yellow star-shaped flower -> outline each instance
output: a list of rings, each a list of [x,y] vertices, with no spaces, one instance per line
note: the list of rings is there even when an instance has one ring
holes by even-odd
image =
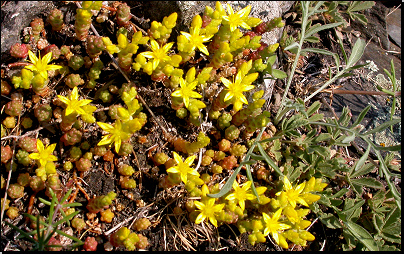
[[[199,174],[196,169],[190,167],[193,163],[196,157],[195,155],[188,157],[184,162],[182,159],[180,155],[179,155],[175,152],[173,152],[174,160],[176,161],[177,165],[169,168],[168,170],[167,168],[167,172],[174,173],[179,173],[182,181],[186,184],[187,182],[187,175],[189,174],[197,176],[199,176]]]
[[[181,34],[185,36],[191,44],[192,46],[191,51],[194,51],[195,48],[197,48],[206,55],[209,55],[209,53],[206,46],[202,43],[207,42],[214,36],[209,36],[207,37],[203,35],[200,35],[200,32],[202,24],[202,18],[198,15],[196,15],[193,20],[192,25],[193,25],[190,29],[190,33],[188,33],[181,31]]]
[[[248,91],[254,88],[254,86],[252,85],[248,85],[244,83],[242,83],[243,77],[242,73],[243,74],[240,70],[237,74],[234,82],[232,82],[227,79],[223,77],[219,78],[226,87],[227,92],[225,96],[224,101],[231,100],[229,99],[235,98],[234,101],[234,109],[235,111],[239,111],[242,107],[243,103],[248,105],[248,102],[246,98],[243,93],[243,92]],[[249,75],[254,75],[256,76],[254,80],[258,77],[258,73],[254,73]]]
[[[39,58],[35,56],[33,52],[29,50],[28,52],[29,58],[29,62],[33,63],[32,64],[32,65],[25,66],[25,70],[26,69],[33,71],[35,73],[39,73],[46,81],[48,78],[48,71],[51,70],[56,70],[62,68],[62,66],[49,64],[49,63],[52,59],[52,52],[47,53],[42,59],[39,53]]]
[[[251,6],[248,6],[244,8],[236,13],[234,13],[233,9],[230,4],[227,4],[227,10],[228,14],[227,16],[223,16],[223,24],[228,24],[230,27],[230,31],[232,32],[238,28],[240,26],[243,28],[250,30],[251,28],[245,21],[248,17],[249,14],[251,10]]]
[[[78,100],[78,91],[77,87],[74,87],[69,97],[67,98],[63,96],[59,95],[58,96],[59,99],[67,105],[66,111],[65,112],[66,116],[76,112],[77,114],[84,115],[86,114],[86,112],[82,107],[90,103],[93,100],[86,99],[82,100]]]
[[[170,50],[174,43],[173,42],[166,44],[161,48],[160,47],[158,43],[154,40],[150,41],[151,46],[150,46],[152,51],[148,51],[140,53],[144,57],[152,59],[152,70],[155,70],[161,61],[170,61],[171,57],[167,55],[168,51]]]
[[[295,208],[297,203],[299,203],[303,205],[308,206],[307,202],[304,199],[302,194],[301,194],[305,187],[306,182],[303,183],[299,185],[295,188],[293,188],[290,182],[286,176],[284,176],[284,190],[277,193],[275,194],[278,196],[283,192],[285,192],[287,199],[290,204],[293,208]]]
[[[31,153],[29,156],[29,158],[39,161],[40,167],[45,167],[45,165],[49,162],[57,161],[57,157],[53,155],[53,152],[56,146],[56,142],[55,144],[52,144],[46,147],[44,147],[44,145],[41,140],[37,139],[37,147],[38,153]]]
[[[183,98],[183,101],[186,108],[190,107],[189,106],[190,97],[191,98],[200,98],[203,96],[198,93],[194,91],[193,91],[198,84],[198,80],[194,80],[193,82],[189,83],[181,77],[180,80],[180,89],[177,90],[172,93],[171,96],[175,97],[179,97]]]
[[[242,210],[244,211],[245,207],[245,200],[253,200],[257,197],[251,193],[249,191],[250,188],[252,183],[251,181],[248,181],[245,183],[240,187],[236,181],[234,181],[232,187],[233,185],[234,192],[230,194],[225,198],[228,200],[237,200]]]
[[[278,221],[280,218],[282,212],[282,208],[280,208],[274,213],[272,217],[265,213],[264,212],[262,213],[266,226],[264,230],[264,235],[266,236],[270,233],[272,237],[279,246],[280,241],[279,240],[279,231],[283,231],[283,230],[291,228],[291,226],[286,224],[280,223]]]
[[[199,209],[200,213],[197,217],[195,221],[196,225],[202,222],[207,218],[216,228],[217,226],[217,222],[216,215],[214,214],[221,212],[226,204],[219,204],[215,205],[215,198],[209,198],[204,200],[204,202],[194,201],[195,206]]]
[[[110,134],[104,135],[102,139],[97,145],[100,146],[115,143],[115,151],[118,153],[120,149],[122,141],[128,140],[129,139],[131,134],[124,131],[122,124],[120,120],[115,121],[115,126],[113,126],[109,124],[101,122],[97,122],[98,125],[105,131],[109,133]]]

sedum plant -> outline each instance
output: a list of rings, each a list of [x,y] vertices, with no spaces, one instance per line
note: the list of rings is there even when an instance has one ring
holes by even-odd
[[[102,139],[97,145],[100,146],[105,145],[109,145],[115,142],[115,150],[117,153],[120,151],[121,145],[123,141],[128,141],[133,133],[141,129],[146,122],[146,115],[142,112],[140,112],[142,108],[137,99],[136,100],[137,92],[135,87],[131,87],[129,92],[123,91],[122,96],[122,100],[126,103],[127,108],[122,107],[118,107],[117,112],[120,119],[117,119],[114,126],[106,123],[100,122],[96,122],[102,129],[108,133]]]

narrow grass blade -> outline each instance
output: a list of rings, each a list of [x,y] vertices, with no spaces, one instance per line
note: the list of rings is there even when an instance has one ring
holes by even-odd
[[[336,23],[332,23],[324,25],[318,26],[313,26],[309,29],[307,30],[305,34],[305,38],[310,36],[320,31],[333,28],[339,26],[343,24],[343,22],[338,22]]]
[[[246,165],[246,169],[247,177],[252,183],[251,186],[252,191],[257,198],[258,202],[260,202],[259,197],[254,184],[253,178],[251,173],[251,169],[250,165]]]
[[[380,132],[382,132],[382,131],[390,126],[394,126],[393,125],[398,123],[401,122],[401,119],[394,119],[389,121],[388,121],[381,124],[372,130],[369,131],[362,134],[364,136],[366,136]]]
[[[284,176],[282,172],[279,168],[268,155],[263,148],[261,144],[258,143],[257,145],[259,150],[261,154],[264,158],[268,165],[272,167],[275,171],[276,172],[277,172],[279,176],[283,178]]]
[[[390,146],[386,147],[378,146],[374,149],[381,151],[400,151],[401,149],[401,143],[400,145]]]

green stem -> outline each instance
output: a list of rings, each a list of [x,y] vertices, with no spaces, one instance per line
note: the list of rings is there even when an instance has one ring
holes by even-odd
[[[390,171],[387,170],[387,166],[382,156],[378,150],[376,150],[376,147],[374,143],[366,137],[361,137],[362,139],[368,143],[368,145],[371,145],[375,152],[379,160],[379,167],[385,176],[385,179],[389,187],[397,205],[401,212],[401,197],[393,183],[391,182],[390,177],[391,179],[391,175]]]
[[[276,119],[279,119],[280,114],[278,113],[282,112],[283,107],[283,103],[286,99],[287,97],[288,91],[292,82],[293,77],[296,70],[299,59],[301,52],[302,47],[304,40],[307,23],[309,15],[308,14],[308,8],[310,4],[310,2],[301,2],[301,5],[307,4],[306,8],[302,8],[302,19],[301,32],[300,41],[298,46],[296,55],[293,63],[292,68],[289,74],[288,79],[283,96],[281,102],[282,102],[280,108],[276,117]]]

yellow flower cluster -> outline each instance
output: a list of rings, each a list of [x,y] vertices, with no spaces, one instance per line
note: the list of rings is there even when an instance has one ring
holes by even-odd
[[[308,181],[293,187],[286,175],[283,180],[283,188],[271,199],[264,194],[268,187],[260,186],[255,188],[259,198],[253,194],[252,187],[252,182],[248,181],[240,185],[235,180],[233,183],[233,190],[223,198],[216,199],[206,196],[210,192],[208,187],[204,184],[201,189],[201,201],[193,201],[195,208],[195,223],[198,224],[208,220],[216,227],[223,223],[236,223],[239,229],[240,233],[249,232],[249,240],[252,245],[258,242],[265,242],[267,236],[271,236],[275,243],[284,248],[288,248],[288,240],[294,243],[302,246],[306,246],[307,241],[312,241],[316,238],[305,229],[312,223],[304,218],[310,211],[310,209],[297,207],[300,205],[307,207],[318,200],[320,196],[310,192],[322,191],[327,185],[320,180],[313,177]],[[261,218],[247,214],[254,209],[261,210]]]
[[[52,162],[57,161],[57,157],[53,154],[53,152],[56,146],[56,143],[45,147],[43,143],[40,139],[37,139],[37,148],[38,152],[29,154],[29,158],[36,160],[38,163],[38,167],[36,170],[36,175],[42,179],[44,182],[47,178],[47,175],[56,173],[56,167],[54,163]]]

